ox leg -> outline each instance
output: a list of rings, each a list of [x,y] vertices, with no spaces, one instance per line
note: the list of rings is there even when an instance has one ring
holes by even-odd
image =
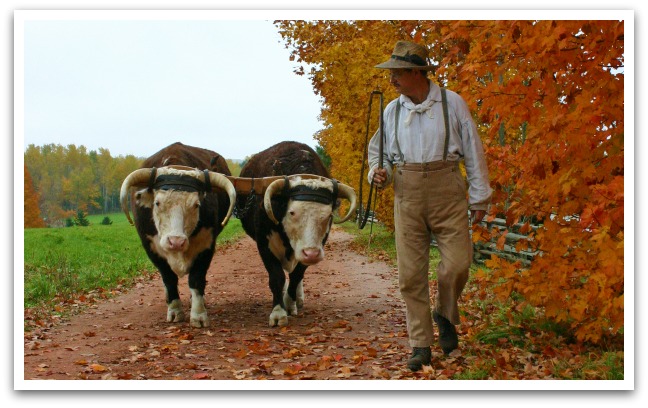
[[[162,277],[165,287],[167,307],[167,322],[180,322],[184,320],[184,314],[182,310],[178,289],[178,276],[167,266],[160,265],[158,268]]]
[[[276,326],[286,326],[288,323],[288,316],[283,299],[283,293],[284,285],[286,280],[284,271],[280,263],[268,249],[259,248],[263,262],[269,274],[269,284],[273,297],[273,308],[269,318],[269,324],[271,327]]]
[[[211,261],[211,253],[204,252],[196,258],[193,266],[188,278],[188,283],[191,294],[191,302],[190,325],[197,328],[204,327],[208,327],[209,323],[208,315],[204,300],[204,296],[206,285],[206,277],[207,269]]]
[[[204,291],[200,291],[197,289],[190,288],[192,304],[191,309],[190,322],[191,326],[199,328],[202,327],[208,327],[209,321],[206,307],[204,301]]]
[[[298,308],[302,308],[304,303],[303,281],[304,273],[306,269],[306,266],[302,264],[298,264],[289,276],[289,284],[287,290],[284,295],[284,302],[288,311],[292,315],[298,315]]]

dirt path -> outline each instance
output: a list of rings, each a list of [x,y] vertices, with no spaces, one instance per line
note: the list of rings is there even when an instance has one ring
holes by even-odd
[[[191,328],[188,322],[167,324],[163,285],[158,275],[139,284],[125,294],[94,304],[84,312],[54,326],[25,334],[24,379],[183,379],[187,380],[212,379],[412,379],[426,374],[412,374],[404,368],[408,352],[403,307],[397,288],[395,270],[382,262],[373,262],[349,249],[352,236],[335,228],[326,247],[325,261],[308,268],[304,279],[305,307],[284,328],[268,327],[271,299],[267,276],[253,241],[247,238],[225,249],[219,249],[207,277],[206,300],[211,326],[204,329]],[[180,285],[182,302],[187,315],[190,307],[189,291],[184,278]]]

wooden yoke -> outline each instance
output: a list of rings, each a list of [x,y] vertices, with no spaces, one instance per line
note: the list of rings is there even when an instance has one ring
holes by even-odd
[[[257,195],[264,195],[267,188],[271,183],[277,180],[286,177],[290,179],[295,177],[299,177],[303,179],[312,179],[327,180],[326,177],[310,174],[301,174],[273,176],[260,178],[236,177],[222,174],[227,178],[228,178],[233,185],[237,194],[250,194],[251,190]],[[198,170],[195,168],[178,165],[169,165],[168,167],[180,170],[189,171]]]
[[[225,176],[231,181],[235,188],[237,194],[249,194],[253,191],[257,195],[264,195],[267,188],[271,183],[279,179],[286,177],[290,179],[295,177],[299,177],[303,179],[311,179],[328,180],[324,177],[311,174],[294,174],[296,175],[274,176],[259,178],[238,177],[230,176]]]

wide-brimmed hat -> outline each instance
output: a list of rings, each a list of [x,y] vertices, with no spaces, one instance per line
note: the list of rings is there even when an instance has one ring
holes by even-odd
[[[375,68],[384,69],[408,69],[431,70],[436,67],[432,65],[428,65],[428,51],[426,47],[409,41],[398,41],[389,60],[375,66]]]

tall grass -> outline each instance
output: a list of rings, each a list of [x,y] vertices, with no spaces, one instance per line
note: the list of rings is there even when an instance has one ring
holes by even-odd
[[[88,217],[91,226],[83,227],[28,229],[24,231],[24,280],[25,308],[50,304],[57,298],[65,298],[100,288],[111,288],[119,284],[127,285],[139,276],[156,270],[146,255],[135,228],[128,223],[124,214],[117,213],[108,215],[113,224],[101,225],[105,215]],[[232,219],[218,239],[219,244],[238,239],[243,233],[239,220]]]

